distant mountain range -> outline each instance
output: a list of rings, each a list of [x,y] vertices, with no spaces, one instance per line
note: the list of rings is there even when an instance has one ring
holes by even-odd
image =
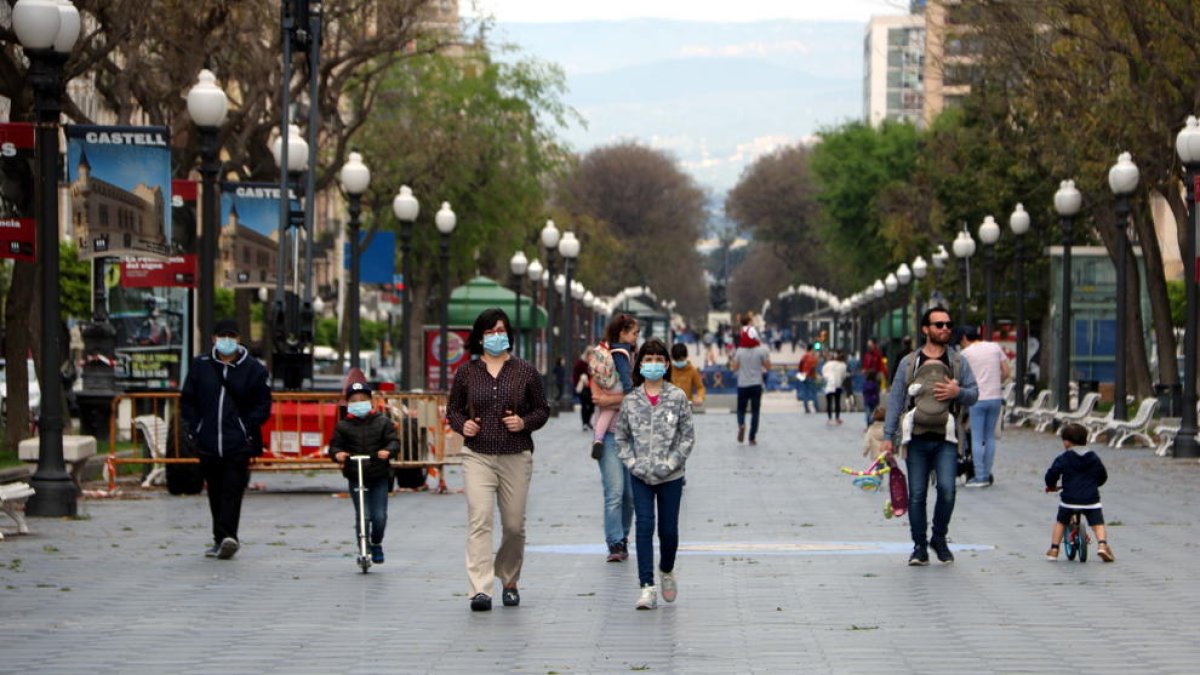
[[[518,46],[521,54],[560,64],[566,71],[570,90],[565,101],[583,115],[589,127],[566,130],[564,138],[580,151],[619,140],[635,139],[673,152],[683,167],[718,198],[735,184],[742,169],[760,154],[810,136],[821,129],[862,117],[863,24],[786,21],[741,23],[711,23],[645,19],[617,22],[590,22],[543,24],[499,24],[497,39]]]

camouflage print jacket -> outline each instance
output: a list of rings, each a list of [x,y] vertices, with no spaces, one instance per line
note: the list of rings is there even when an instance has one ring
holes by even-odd
[[[623,400],[615,429],[615,437],[619,457],[634,476],[651,485],[664,483],[681,478],[684,474],[685,464],[694,446],[694,432],[691,405],[684,391],[665,381],[657,406],[651,405],[643,387],[636,387]]]

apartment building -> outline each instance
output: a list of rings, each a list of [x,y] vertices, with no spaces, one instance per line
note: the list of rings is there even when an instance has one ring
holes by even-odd
[[[924,99],[923,69],[925,56],[925,18],[918,14],[872,17],[868,24],[864,41],[864,120],[873,127],[878,127],[886,121],[921,123],[923,119]]]

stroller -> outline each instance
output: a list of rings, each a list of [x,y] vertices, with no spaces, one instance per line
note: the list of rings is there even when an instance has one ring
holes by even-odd
[[[969,414],[964,414],[962,418],[964,445],[957,457],[956,476],[963,478],[964,483],[974,478],[975,474],[973,461],[972,438],[970,423],[969,418]]]

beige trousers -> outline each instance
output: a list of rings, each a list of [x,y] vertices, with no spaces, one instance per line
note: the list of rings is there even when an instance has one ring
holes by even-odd
[[[519,580],[524,555],[526,507],[532,471],[532,451],[515,454],[493,455],[479,454],[463,448],[464,481],[467,506],[467,534],[466,561],[471,598],[480,593],[490,596],[494,595],[494,581],[498,576],[503,587],[515,587]],[[492,533],[495,505],[499,506],[502,531],[501,543],[493,558],[493,540]]]

